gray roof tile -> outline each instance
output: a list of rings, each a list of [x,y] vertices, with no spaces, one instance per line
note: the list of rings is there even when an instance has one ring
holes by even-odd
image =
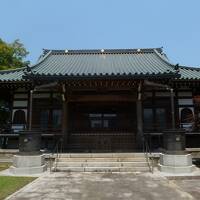
[[[170,63],[165,54],[163,54],[161,47],[156,49],[122,49],[92,50],[44,50],[43,54],[35,65],[30,68],[31,72],[27,73],[25,68],[18,69],[12,70],[6,70],[0,71],[0,82],[10,82],[25,81],[24,77],[25,75],[27,79],[31,77],[65,77],[63,78],[72,77],[72,78],[79,77],[102,77],[113,76],[134,77],[141,76],[139,77],[147,76],[151,77],[154,76],[158,77],[169,76],[174,76],[178,75],[176,68],[174,64]],[[191,80],[196,79],[200,80],[200,68],[195,68],[179,66],[179,73],[180,77],[176,79],[187,80],[185,79]]]
[[[42,60],[32,68],[32,75],[51,76],[74,76],[78,77],[91,76],[135,76],[142,75],[140,76],[165,75],[174,75],[176,72],[173,65],[171,64],[161,52],[161,49],[140,49],[139,51],[135,49],[131,49],[127,50],[104,50],[103,52],[100,50],[75,50],[67,51],[51,50],[45,52],[49,54]]]
[[[11,82],[21,81],[25,80],[21,77],[25,74],[24,73],[25,68],[18,68],[20,69],[8,70],[1,70],[0,73],[0,82]]]
[[[179,68],[179,72],[181,75],[179,79],[184,80],[200,80],[200,68],[188,67],[182,66],[180,67]]]

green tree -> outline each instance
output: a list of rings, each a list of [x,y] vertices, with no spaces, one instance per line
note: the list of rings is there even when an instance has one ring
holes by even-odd
[[[24,45],[21,43],[19,39],[18,39],[11,43],[7,43],[1,39],[0,40],[0,70],[5,69],[11,69],[23,67],[27,66],[29,63],[29,61],[25,61],[24,59],[25,59],[29,52],[25,49]]]

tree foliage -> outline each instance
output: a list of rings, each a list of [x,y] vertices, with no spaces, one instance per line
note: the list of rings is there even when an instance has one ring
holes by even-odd
[[[19,39],[18,39],[11,43],[7,43],[1,39],[0,40],[0,70],[5,69],[11,69],[23,67],[27,66],[29,63],[29,61],[25,61],[24,59],[25,59],[29,52],[25,49],[24,45],[21,43]]]

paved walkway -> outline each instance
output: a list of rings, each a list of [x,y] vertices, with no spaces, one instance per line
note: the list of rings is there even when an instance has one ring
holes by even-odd
[[[189,180],[189,179],[178,180],[174,180],[173,182],[180,187],[180,188],[189,193],[198,200],[200,200],[200,177],[197,178],[199,179],[193,179]]]
[[[121,200],[188,200],[195,199],[200,199],[200,193],[196,192],[193,198],[191,194],[192,185],[195,186],[195,190],[200,190],[200,184],[195,183],[200,182],[199,179],[194,180],[190,181],[190,189],[186,186],[188,182],[180,181],[168,180],[159,176],[153,176],[150,174],[140,174],[126,173],[122,174],[114,173],[113,174],[109,173],[54,173],[47,175],[43,176],[37,179],[32,183],[28,185],[10,197],[9,200],[54,200],[52,199],[61,200]]]

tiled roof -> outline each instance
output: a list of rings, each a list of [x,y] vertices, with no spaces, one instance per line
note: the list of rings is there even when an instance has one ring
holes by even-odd
[[[45,55],[43,56],[46,58],[41,57],[40,62],[33,67],[31,75],[35,77],[52,77],[50,76],[59,77],[100,77],[120,76],[141,77],[146,76],[150,77],[155,76],[159,77],[166,76],[176,76],[176,71],[173,65],[168,61],[164,54],[162,54],[162,49],[124,49],[120,50],[117,49],[113,50],[73,50],[69,51],[59,50],[44,50]]]
[[[30,78],[51,78],[62,77],[63,79],[72,78],[88,78],[98,77],[102,78],[107,77],[128,77],[135,78],[154,77],[158,78],[167,77],[174,77],[178,80],[200,80],[200,68],[195,68],[180,66],[178,67],[170,63],[165,54],[163,53],[161,48],[154,49],[117,49],[109,50],[111,49],[103,50],[44,50],[43,54],[35,65],[29,68],[29,72],[24,68],[12,70],[6,70],[0,71],[0,82],[11,82],[24,81]]]
[[[24,75],[24,70],[27,68],[18,68],[20,69],[8,70],[1,70],[0,73],[0,83],[3,82],[13,82],[21,81],[25,80],[21,77]]]
[[[184,80],[200,80],[200,68],[188,67],[182,66],[180,67],[179,68],[179,72],[181,75],[179,79]]]

